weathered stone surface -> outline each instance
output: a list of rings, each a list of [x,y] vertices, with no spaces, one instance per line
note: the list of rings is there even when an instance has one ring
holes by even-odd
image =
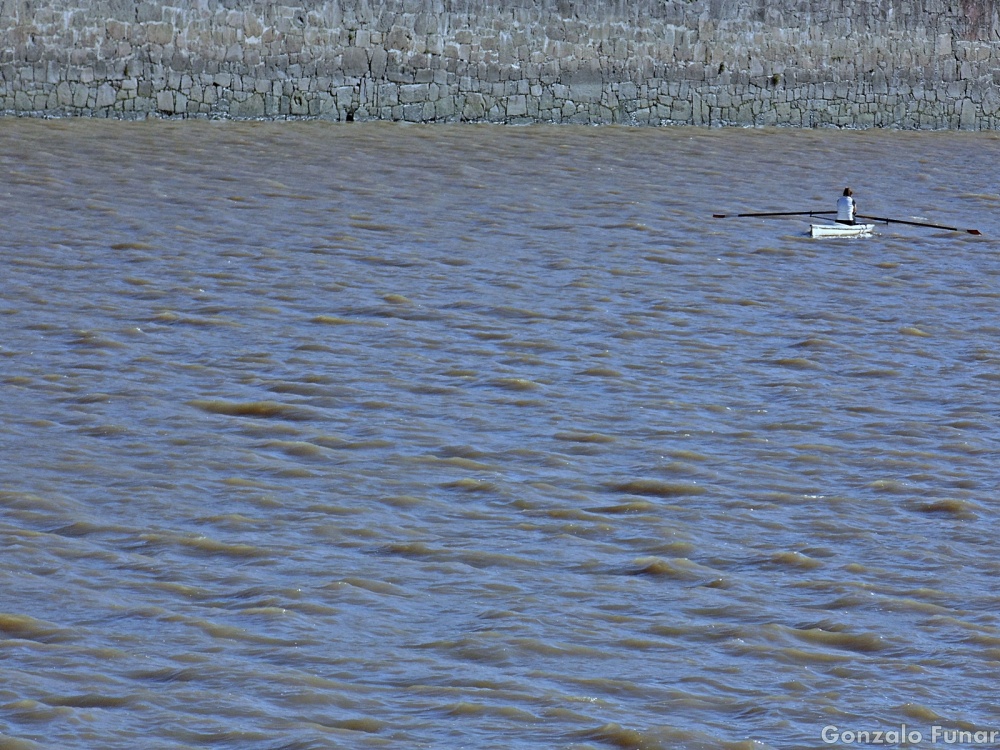
[[[349,76],[362,76],[369,73],[369,59],[367,49],[360,47],[349,47],[344,50],[343,59],[343,74]]]
[[[428,0],[292,0],[278,6],[265,0],[175,0],[167,6],[147,0],[52,0],[21,13],[0,13],[0,109],[9,114],[196,117],[319,117],[338,120],[384,118],[424,121],[466,120],[660,124],[1000,129],[1000,44],[1000,13],[995,0],[896,0],[847,6],[822,0],[773,0],[765,5],[724,0],[502,0],[465,0],[460,4]]]
[[[113,105],[117,98],[117,93],[113,86],[109,83],[103,83],[97,90],[96,106],[99,108],[109,107]]]
[[[171,115],[174,111],[174,97],[172,92],[168,90],[162,90],[157,93],[156,100],[158,110]]]

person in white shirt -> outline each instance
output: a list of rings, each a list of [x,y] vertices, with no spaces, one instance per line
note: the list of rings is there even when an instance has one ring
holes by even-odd
[[[855,225],[856,205],[851,188],[848,187],[844,189],[843,194],[838,200],[836,222],[842,224]]]

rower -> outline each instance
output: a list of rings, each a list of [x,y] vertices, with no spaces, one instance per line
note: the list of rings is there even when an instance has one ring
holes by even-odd
[[[856,213],[856,204],[853,198],[853,192],[850,187],[846,187],[843,192],[837,203],[837,213],[836,222],[841,224],[854,225]]]

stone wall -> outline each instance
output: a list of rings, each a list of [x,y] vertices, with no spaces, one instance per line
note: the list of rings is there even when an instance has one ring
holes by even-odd
[[[724,125],[750,125],[994,129],[1000,128],[1000,0],[321,0],[298,0],[289,5],[253,0],[173,0],[171,4],[134,0],[0,0],[0,112],[19,115],[116,117],[317,118],[340,120],[472,121]]]

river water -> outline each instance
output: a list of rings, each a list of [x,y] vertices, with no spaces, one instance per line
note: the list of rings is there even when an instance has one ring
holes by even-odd
[[[813,748],[856,743],[855,732],[901,731],[912,747],[944,747],[945,733],[1000,731],[995,682],[1000,664],[1000,566],[996,553],[1000,443],[1000,138],[997,134],[283,123],[43,121],[0,121],[0,259],[0,748],[319,750],[327,748],[598,749]],[[807,219],[711,218],[712,213],[829,209],[849,183],[863,213],[977,229],[982,235],[889,224],[855,240],[810,240]]]

